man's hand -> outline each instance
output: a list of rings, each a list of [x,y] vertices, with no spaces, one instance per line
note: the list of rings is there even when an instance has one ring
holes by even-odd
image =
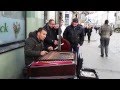
[[[53,50],[53,48],[54,47],[50,46],[48,48],[49,51]]]
[[[79,43],[77,47],[80,47],[80,45]]]
[[[42,55],[42,56],[48,53],[47,51],[42,51],[41,50],[40,55]]]
[[[56,40],[54,40],[54,45],[58,45],[58,41]]]
[[[59,24],[57,24],[53,27],[56,29],[60,28],[59,27]]]

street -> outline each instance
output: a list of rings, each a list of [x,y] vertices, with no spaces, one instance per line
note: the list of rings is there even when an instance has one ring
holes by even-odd
[[[84,67],[88,68],[95,69],[98,75],[99,79],[120,79],[120,33],[113,33],[113,35],[111,37],[109,47],[109,52],[108,57],[104,57],[106,56],[102,57],[100,55],[100,48],[98,47],[100,44],[100,38],[99,34],[94,31],[96,30],[93,30],[91,38],[91,42],[89,43],[88,44],[87,37],[86,35],[85,40],[85,41],[82,47],[81,48],[82,56],[84,60],[83,63],[83,68],[86,68]]]

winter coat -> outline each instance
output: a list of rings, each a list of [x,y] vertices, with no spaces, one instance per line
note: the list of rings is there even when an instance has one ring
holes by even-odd
[[[31,32],[30,31],[29,36],[25,41],[24,54],[25,52],[25,64],[28,65],[32,62],[37,60],[38,57],[41,57],[40,53],[44,48],[45,50],[44,46],[43,41],[38,40],[37,37],[37,31],[33,31],[35,32]]]
[[[92,30],[92,28],[88,28],[87,35],[90,36],[91,36]]]
[[[70,43],[72,45],[78,45],[78,44],[82,45],[84,41],[84,28],[80,25],[79,25],[75,27],[74,27],[71,25],[67,27],[66,28],[63,34],[63,38],[67,39]]]
[[[110,37],[112,34],[112,29],[109,25],[105,24],[104,25],[103,24],[99,30],[99,34],[101,37],[102,38],[110,38]]]
[[[47,35],[44,41],[45,45],[48,46],[53,46],[54,44],[54,40],[57,40],[58,30],[59,29],[50,28],[48,24],[47,24],[42,28],[45,28],[47,31]]]

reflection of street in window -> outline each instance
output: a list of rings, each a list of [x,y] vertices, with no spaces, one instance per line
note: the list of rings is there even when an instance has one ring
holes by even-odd
[[[15,38],[17,38],[17,36],[20,31],[20,22],[19,25],[17,21],[16,23],[13,23],[13,29],[15,33]]]

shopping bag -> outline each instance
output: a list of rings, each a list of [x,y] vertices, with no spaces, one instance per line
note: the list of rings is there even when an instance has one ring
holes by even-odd
[[[83,63],[82,50],[80,46],[78,49],[77,56],[77,60],[76,73],[76,74],[79,79],[80,71],[82,68]]]

